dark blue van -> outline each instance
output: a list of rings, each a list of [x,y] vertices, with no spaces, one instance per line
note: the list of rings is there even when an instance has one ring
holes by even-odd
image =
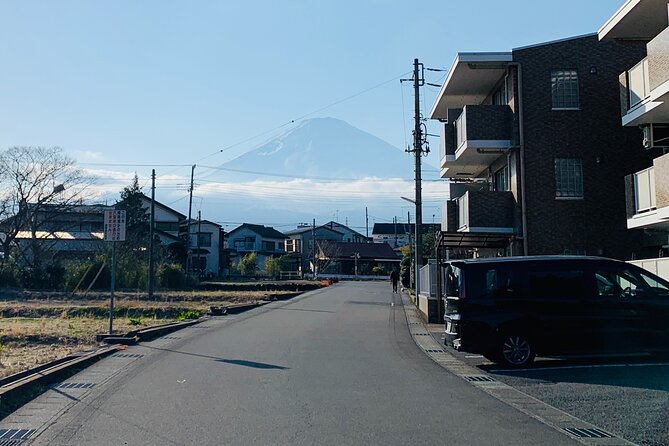
[[[443,264],[445,281],[445,342],[456,349],[481,354],[492,360],[509,366],[522,367],[532,362],[536,354],[554,355],[665,351],[669,350],[669,282],[637,266],[607,258],[574,256],[531,256],[447,261]]]

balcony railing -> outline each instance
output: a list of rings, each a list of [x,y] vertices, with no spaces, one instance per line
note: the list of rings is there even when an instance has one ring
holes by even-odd
[[[644,58],[644,59],[627,72],[628,84],[628,93],[629,107],[632,108],[650,96],[650,87],[648,67],[648,58]]]

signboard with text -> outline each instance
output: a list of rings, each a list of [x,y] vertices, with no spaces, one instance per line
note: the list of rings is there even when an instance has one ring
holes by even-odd
[[[104,216],[104,241],[125,241],[126,237],[126,210],[106,210]]]

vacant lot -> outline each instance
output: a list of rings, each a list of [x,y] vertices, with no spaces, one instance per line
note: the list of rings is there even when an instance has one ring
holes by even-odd
[[[78,351],[96,349],[95,334],[108,331],[109,303],[109,293],[90,293],[84,296],[52,292],[27,292],[12,290],[0,290],[0,378]],[[296,293],[289,291],[194,291],[157,293],[151,301],[145,294],[121,292],[116,294],[114,332],[124,333],[136,329],[174,321],[187,312],[207,313],[210,306],[226,306],[239,303],[250,303]]]

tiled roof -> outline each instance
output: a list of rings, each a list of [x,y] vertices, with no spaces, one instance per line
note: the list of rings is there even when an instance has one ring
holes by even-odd
[[[230,232],[231,235],[234,232],[243,228],[246,228],[265,238],[286,239],[287,237],[283,234],[275,229],[271,227],[267,227],[262,225],[258,225],[245,223],[239,227]]]

